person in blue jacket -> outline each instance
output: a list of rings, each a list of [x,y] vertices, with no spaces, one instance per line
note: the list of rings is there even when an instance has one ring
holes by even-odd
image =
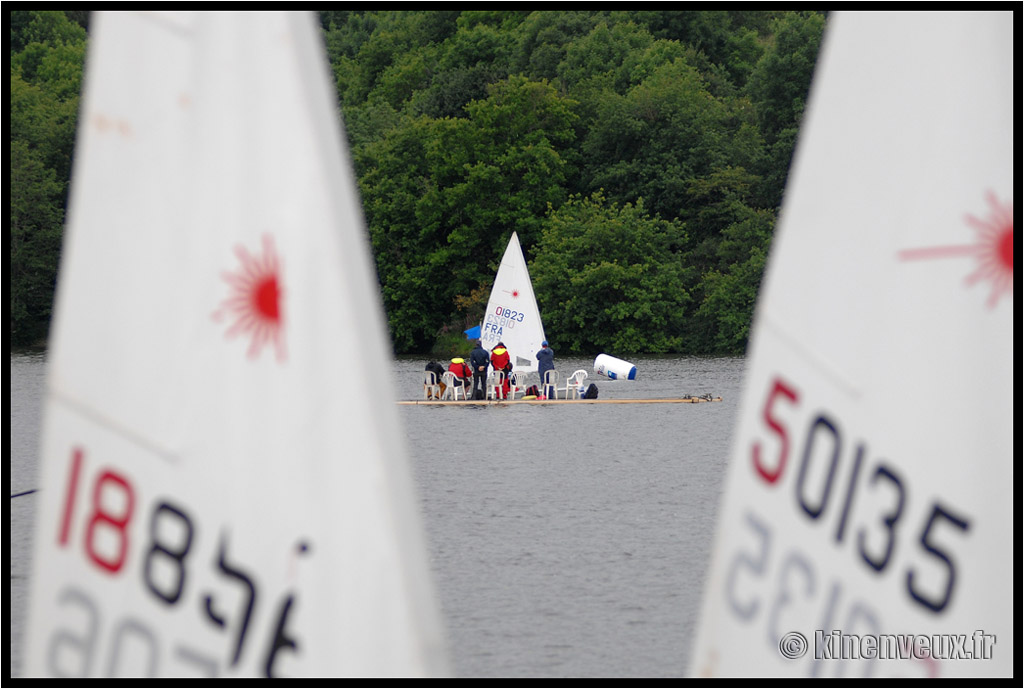
[[[490,355],[482,345],[481,341],[477,340],[474,348],[470,354],[470,367],[473,373],[473,399],[486,399],[486,382],[489,363],[490,365]]]
[[[535,354],[538,361],[538,372],[540,376],[542,394],[547,396],[547,392],[543,386],[546,372],[554,369],[554,362],[553,364],[554,352],[548,345],[546,340],[542,342],[542,348]]]

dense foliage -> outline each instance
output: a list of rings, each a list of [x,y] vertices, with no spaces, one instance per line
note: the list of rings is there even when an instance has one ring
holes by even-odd
[[[548,337],[560,351],[584,353],[742,353],[824,23],[822,13],[733,11],[332,11],[319,14],[358,177],[394,346],[397,353],[421,353],[480,320],[499,259],[513,230],[518,233],[528,259]],[[11,12],[11,237],[12,333],[18,342],[37,336],[46,326],[59,242],[83,49],[85,17],[59,12]]]
[[[9,264],[8,268],[11,341],[16,344],[31,344],[45,338],[52,304],[65,210],[86,40],[83,13],[39,12],[10,12],[10,98],[9,175],[10,197],[8,235]],[[70,15],[79,15],[76,22]]]

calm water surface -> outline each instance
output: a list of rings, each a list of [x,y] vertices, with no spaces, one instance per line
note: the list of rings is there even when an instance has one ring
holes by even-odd
[[[555,359],[563,375],[582,368],[599,387],[599,399],[675,397],[708,393],[723,397],[723,403],[643,405],[400,406],[418,491],[455,674],[460,677],[678,677],[687,669],[744,366],[742,358],[632,358],[638,369],[637,381],[611,381],[593,373],[593,359]],[[45,359],[43,353],[11,355],[11,496],[34,489]],[[29,584],[34,493],[10,498],[11,672],[17,678],[21,668],[21,641]],[[398,399],[422,398],[421,375],[426,359],[400,359],[392,366]]]

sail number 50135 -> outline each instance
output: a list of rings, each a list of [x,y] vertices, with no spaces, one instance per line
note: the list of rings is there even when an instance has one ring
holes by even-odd
[[[774,486],[786,475],[791,459],[797,464],[795,486],[795,507],[807,518],[817,525],[824,523],[830,505],[838,501],[833,537],[837,544],[842,543],[853,520],[858,489],[873,492],[870,513],[863,517],[856,531],[856,550],[862,563],[880,574],[892,564],[907,521],[904,513],[909,487],[896,467],[884,459],[876,459],[862,481],[861,476],[867,454],[865,441],[857,440],[848,453],[839,421],[826,411],[809,416],[800,444],[800,425],[790,423],[800,407],[801,397],[797,387],[780,377],[770,380],[761,415],[766,437],[755,439],[751,446],[752,467],[766,486]],[[926,562],[907,566],[905,580],[906,591],[915,603],[934,613],[942,613],[952,602],[957,576],[954,559],[944,542],[943,532],[956,538],[969,531],[970,519],[935,500],[928,509],[918,532],[918,541]],[[763,441],[770,437],[778,450],[769,457]],[[849,465],[844,485],[839,477],[845,465]]]

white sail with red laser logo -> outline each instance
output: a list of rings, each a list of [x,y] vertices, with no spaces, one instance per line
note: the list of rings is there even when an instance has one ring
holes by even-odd
[[[348,365],[389,350],[369,249],[315,16],[289,13],[128,12],[97,15],[92,23],[69,218],[50,353],[27,649],[27,674],[58,677],[169,676],[416,676],[445,672],[440,626],[404,446],[391,395],[365,394],[381,385],[369,368]]]
[[[483,346],[489,350],[494,348],[499,342],[503,343],[511,354],[514,371],[536,371],[538,367],[536,355],[545,339],[543,326],[528,270],[517,233],[513,232],[502,258],[488,302],[480,337]]]
[[[690,673],[696,676],[1011,676],[1014,666],[1014,548],[1013,365],[1014,23],[1012,13],[855,13],[831,14],[756,315],[744,392]]]

